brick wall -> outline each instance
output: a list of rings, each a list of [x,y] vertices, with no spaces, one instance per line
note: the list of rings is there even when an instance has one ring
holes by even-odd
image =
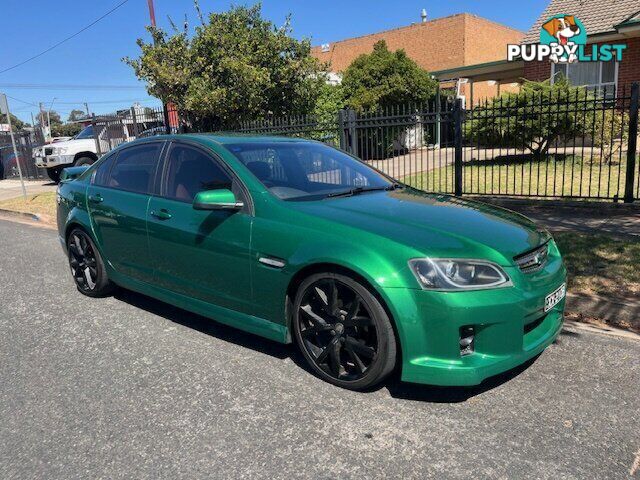
[[[429,71],[441,70],[506,58],[507,43],[519,43],[523,33],[488,20],[469,14],[458,14],[400,28],[331,43],[329,52],[322,52],[320,46],[313,47],[312,54],[323,62],[329,62],[331,71],[338,72],[344,71],[358,55],[371,52],[374,44],[381,39],[385,40],[390,50],[404,49],[410,58],[414,60],[423,68]]]
[[[640,38],[633,38],[626,40],[627,48],[623,53],[623,59],[619,66],[618,73],[618,88],[619,92],[626,87],[627,94],[628,94],[630,86],[633,82],[640,82]]]
[[[507,57],[507,44],[519,44],[523,37],[523,33],[519,31],[474,15],[465,15],[464,64],[456,65],[453,68],[464,65],[472,65],[506,59]]]
[[[535,61],[533,62],[526,62],[524,66],[524,71],[523,75],[525,79],[536,81],[540,81],[545,80],[550,78],[551,74],[551,63],[548,61],[543,61],[541,62]]]

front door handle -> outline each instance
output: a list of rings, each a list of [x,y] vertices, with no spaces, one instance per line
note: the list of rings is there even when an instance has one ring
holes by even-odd
[[[172,218],[172,215],[165,209],[161,209],[158,211],[151,211],[150,214],[154,217],[161,220],[168,220]]]
[[[94,195],[90,195],[88,196],[88,200],[92,203],[101,203],[105,200],[103,198],[100,194],[96,194]]]

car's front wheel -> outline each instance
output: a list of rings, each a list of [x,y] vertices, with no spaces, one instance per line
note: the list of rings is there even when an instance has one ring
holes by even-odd
[[[62,167],[54,167],[50,168],[47,168],[46,170],[49,177],[53,182],[58,183],[59,183],[61,174],[62,172]]]
[[[84,156],[79,158],[74,162],[74,166],[80,166],[91,165],[95,162],[93,158]]]
[[[67,241],[67,246],[69,263],[72,275],[78,289],[83,294],[92,297],[99,297],[107,295],[113,290],[114,286],[110,281],[106,273],[105,267],[99,252],[91,238],[83,230],[76,228],[70,234]]]
[[[294,303],[292,324],[296,341],[304,357],[314,371],[323,379],[341,387],[354,390],[368,389],[382,381],[394,369],[396,358],[396,339],[389,317],[378,299],[361,283],[345,275],[329,272],[312,275],[299,286]]]

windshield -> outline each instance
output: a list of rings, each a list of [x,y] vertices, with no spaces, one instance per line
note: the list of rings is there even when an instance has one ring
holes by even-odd
[[[81,131],[73,138],[77,139],[92,139],[93,137],[93,125],[92,127],[91,125],[86,127]]]
[[[381,174],[350,156],[338,150],[322,144],[309,142],[256,142],[225,145],[276,197],[287,200],[312,200],[344,194],[353,194],[371,190],[381,190],[393,187],[393,183]]]

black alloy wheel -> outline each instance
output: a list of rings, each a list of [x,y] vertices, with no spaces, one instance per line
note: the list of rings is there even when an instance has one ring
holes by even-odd
[[[395,363],[395,338],[388,316],[376,298],[363,286],[351,278],[337,274],[327,273],[313,276],[301,285],[295,302],[294,321],[294,329],[297,341],[304,356],[311,366],[323,379],[340,386],[356,390],[365,389],[381,381],[392,370]]]
[[[82,229],[75,229],[70,234],[67,241],[69,263],[72,275],[79,291],[84,294],[92,297],[96,297],[104,295],[110,292],[112,286],[111,282],[107,278],[103,262],[91,238]]]

